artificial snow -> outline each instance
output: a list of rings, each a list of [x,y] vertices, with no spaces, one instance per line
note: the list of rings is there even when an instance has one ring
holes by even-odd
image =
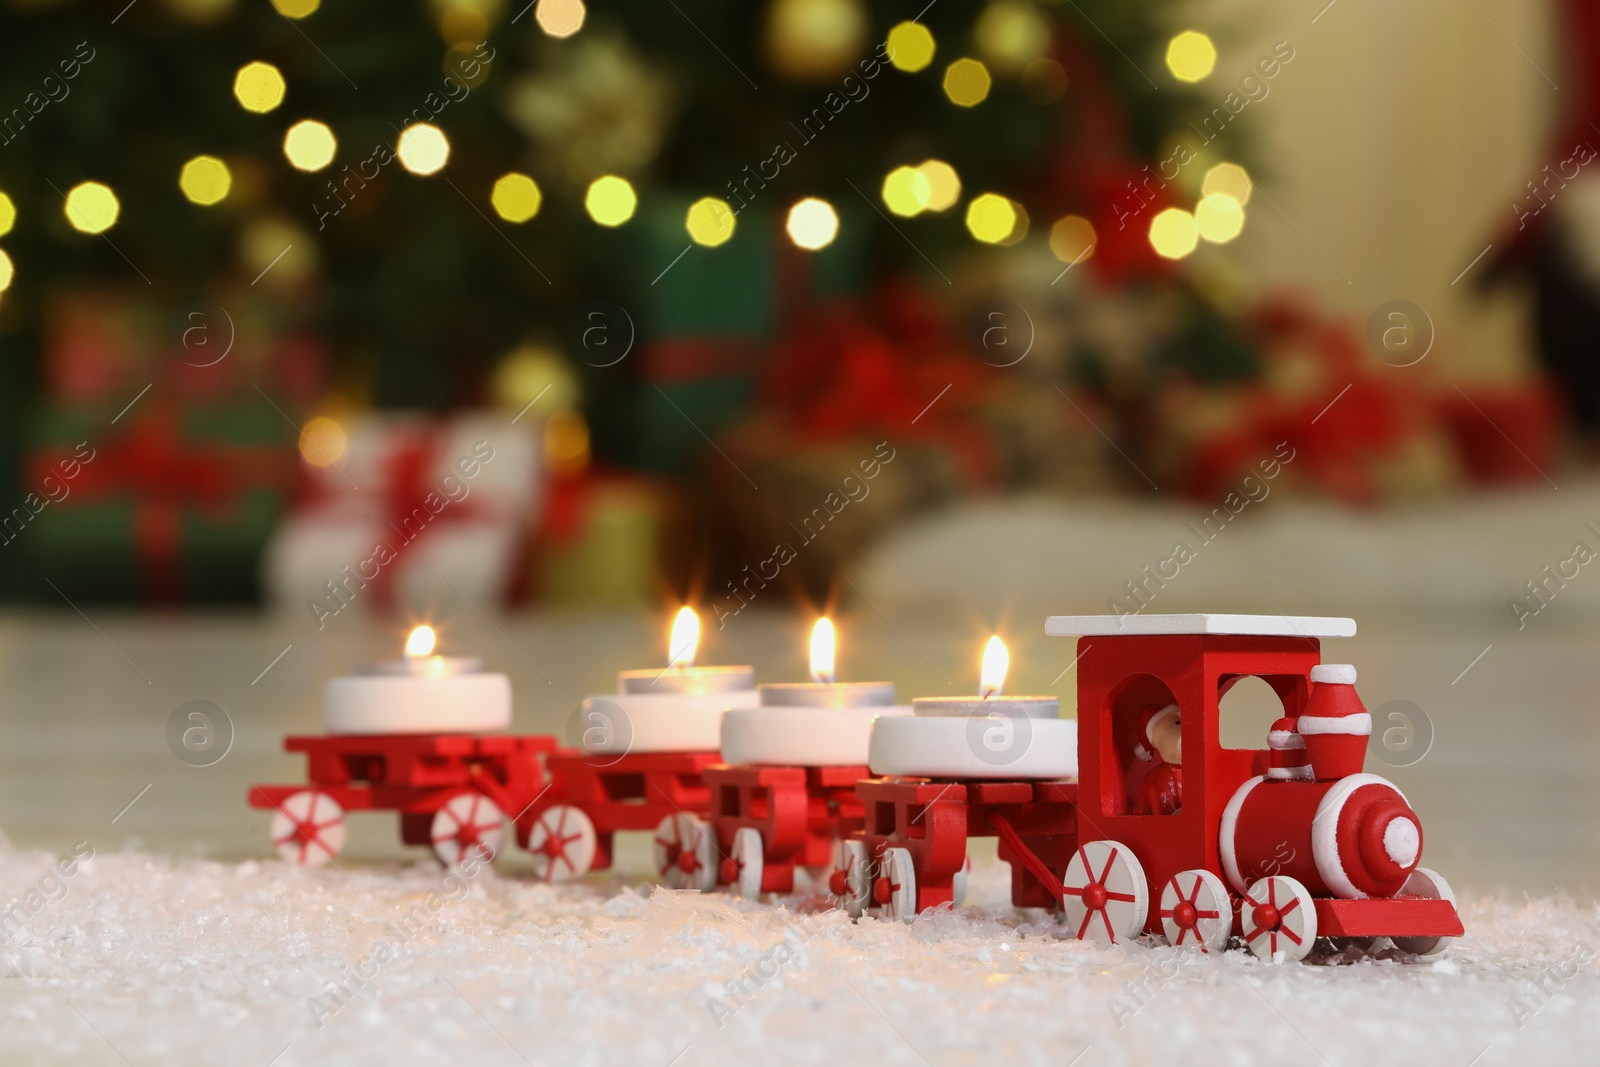
[[[1105,950],[1064,938],[1061,926],[1041,913],[1016,913],[1007,902],[1007,868],[991,859],[975,866],[968,905],[903,924],[819,909],[802,895],[761,905],[728,896],[632,886],[608,872],[578,885],[551,887],[507,871],[447,872],[434,863],[297,870],[272,860],[232,864],[128,852],[79,857],[0,847],[0,1063],[208,1064],[409,1063],[644,1065],[815,1063],[893,1065],[1336,1064],[1593,1064],[1600,1037],[1600,911],[1564,899],[1461,899],[1468,935],[1439,963],[1416,965],[1369,959],[1344,965],[1268,965],[1239,950],[1213,957],[1144,944]]]

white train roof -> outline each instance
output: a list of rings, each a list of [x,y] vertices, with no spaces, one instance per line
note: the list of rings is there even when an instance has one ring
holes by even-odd
[[[1049,636],[1112,636],[1202,634],[1323,638],[1354,636],[1358,627],[1352,618],[1268,615],[1220,614],[1128,614],[1117,615],[1064,615],[1047,617],[1044,633]]]

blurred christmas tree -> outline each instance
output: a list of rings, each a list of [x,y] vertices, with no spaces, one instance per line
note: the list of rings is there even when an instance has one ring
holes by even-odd
[[[476,399],[496,358],[531,332],[559,336],[586,300],[623,297],[630,307],[672,260],[641,262],[640,222],[669,204],[681,227],[686,204],[707,196],[698,240],[708,246],[778,219],[805,196],[822,200],[854,265],[845,285],[896,271],[919,273],[975,239],[1006,244],[1072,214],[1088,225],[1056,230],[1069,262],[1099,237],[1098,258],[1119,272],[1152,258],[1144,199],[1193,206],[1204,167],[1230,156],[1234,128],[1221,129],[1203,164],[1151,181],[1177,132],[1205,120],[1227,89],[1199,96],[1188,86],[1215,61],[1207,39],[1169,56],[1175,3],[995,0],[981,8],[840,0],[684,0],[665,4],[623,0],[589,12],[579,0],[510,7],[505,0],[437,0],[405,6],[300,0],[151,0],[89,4],[12,0],[5,17],[12,61],[0,68],[0,187],[16,207],[16,225],[2,242],[16,273],[4,298],[4,325],[28,336],[47,291],[91,278],[143,285],[176,304],[196,299],[223,277],[269,285],[300,305],[328,340],[344,376],[369,383],[376,404],[436,406]],[[589,374],[590,407],[603,407],[628,376]],[[75,211],[62,208],[69,192],[92,180],[115,199],[84,192]],[[1140,206],[1136,226],[1117,227],[1131,204]]]

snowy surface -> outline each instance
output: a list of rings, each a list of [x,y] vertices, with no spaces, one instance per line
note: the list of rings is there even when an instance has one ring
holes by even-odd
[[[1561,900],[1464,899],[1468,935],[1438,964],[1265,965],[1242,951],[1211,958],[1159,946],[1102,950],[1066,939],[1048,917],[1014,913],[1006,902],[1006,868],[989,858],[976,866],[969,905],[906,925],[806,909],[801,898],[754,905],[725,896],[629,887],[615,874],[559,889],[491,869],[458,881],[430,861],[299,871],[270,860],[229,863],[128,852],[102,853],[67,877],[49,877],[62,858],[41,850],[0,848],[0,907],[34,912],[0,942],[0,1063],[291,1065],[317,1063],[640,1064],[655,1067],[750,1063],[991,1064],[1432,1064],[1593,1063],[1600,1034],[1600,911]],[[342,1006],[326,994],[340,980]]]

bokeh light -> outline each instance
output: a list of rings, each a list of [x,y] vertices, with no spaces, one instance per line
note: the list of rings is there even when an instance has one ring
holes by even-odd
[[[1180,259],[1193,252],[1198,242],[1199,232],[1194,216],[1180,208],[1169,208],[1160,212],[1152,219],[1149,229],[1149,242],[1156,252],[1165,258]]]
[[[955,61],[946,70],[943,81],[943,88],[950,101],[962,107],[973,107],[987,98],[992,82],[989,72],[982,62],[970,58],[963,58]]]
[[[16,215],[14,203],[6,193],[0,191],[0,237],[8,234],[14,226]]]
[[[787,216],[786,229],[791,239],[798,247],[814,251],[824,248],[835,239],[839,226],[839,219],[832,205],[824,200],[812,197],[803,199],[792,206]]]
[[[993,193],[984,193],[974,198],[968,205],[965,222],[971,235],[981,242],[992,244],[1013,244],[1026,233],[1027,217],[1020,205],[1006,197]]]
[[[418,123],[407,126],[401,133],[397,142],[396,152],[403,167],[411,173],[423,176],[434,174],[444,166],[450,155],[450,144],[443,131],[436,126],[428,123]]]
[[[586,421],[580,413],[569,409],[555,412],[543,425],[543,450],[547,470],[556,477],[569,477],[580,473],[588,466],[591,446],[590,431]]]
[[[1191,83],[1200,81],[1212,73],[1217,55],[1214,44],[1206,34],[1189,30],[1178,34],[1170,40],[1166,54],[1166,64],[1173,75],[1180,81]]]
[[[713,197],[705,197],[691,205],[686,216],[686,230],[694,243],[707,247],[715,247],[724,243],[732,237],[735,229],[735,215],[730,206],[725,200]]]
[[[593,181],[588,188],[585,200],[585,208],[592,219],[599,224],[610,227],[620,226],[632,218],[637,206],[637,196],[632,186],[626,179],[613,175],[607,175]]]
[[[887,52],[890,63],[897,69],[911,74],[925,69],[933,59],[936,51],[935,39],[927,28],[918,23],[908,21],[899,23],[890,30],[886,38]]]
[[[496,180],[491,193],[491,204],[498,215],[504,220],[515,223],[522,223],[534,217],[542,206],[542,194],[536,182],[530,176],[517,172],[509,172]]]
[[[566,38],[578,32],[582,27],[586,18],[586,7],[582,0],[538,0],[534,13],[535,21],[544,33],[553,38]]]
[[[115,224],[120,212],[120,203],[112,190],[101,182],[87,181],[75,186],[66,194],[64,212],[70,224],[79,231],[92,234],[102,233]]]
[[[1062,263],[1073,264],[1091,257],[1097,240],[1095,230],[1087,218],[1075,215],[1068,215],[1057,221],[1052,227],[1049,242],[1052,253]]]
[[[882,199],[892,213],[904,217],[915,216],[927,208],[932,197],[932,185],[920,169],[907,166],[900,166],[891,171],[884,179],[881,190]]]
[[[347,447],[347,435],[342,425],[334,418],[327,416],[316,416],[304,425],[299,441],[299,450],[305,462],[316,467],[328,467],[338,462],[343,456]]]
[[[280,14],[292,19],[299,19],[304,18],[314,13],[319,9],[321,0],[270,0]]]
[[[239,104],[247,110],[257,113],[266,113],[272,111],[282,103],[286,90],[286,83],[280,71],[272,64],[260,61],[254,61],[239,68],[234,81],[233,92]]]
[[[939,159],[931,159],[924,162],[917,168],[929,184],[929,194],[925,209],[935,212],[943,212],[958,203],[962,187],[959,176],[951,165]]]
[[[1195,208],[1195,221],[1201,237],[1212,243],[1226,243],[1238,236],[1243,227],[1245,219],[1244,213],[1238,202],[1230,195],[1223,193],[1215,193],[1203,198]]]
[[[1235,163],[1224,162],[1215,165],[1208,170],[1203,179],[1201,191],[1203,196],[1221,194],[1230,196],[1241,208],[1248,203],[1253,189],[1253,184],[1245,168]]]
[[[226,198],[232,186],[232,176],[226,164],[218,158],[203,154],[186,162],[180,172],[179,185],[185,197],[191,202],[202,205],[216,204]]]
[[[330,128],[320,121],[307,119],[299,122],[290,127],[283,140],[283,152],[292,166],[303,171],[314,172],[324,168],[332,161],[337,148],[337,142]]]
[[[1021,0],[991,0],[980,14],[974,26],[974,39],[979,52],[999,70],[1017,71],[1046,54],[1050,38],[1049,24],[1044,15],[1032,3]]]
[[[865,50],[869,19],[862,0],[771,0],[767,5],[763,37],[768,62],[777,72],[790,79],[814,82],[833,80],[848,72]]]
[[[4,250],[0,250],[0,292],[4,292],[11,284],[14,274],[14,268],[13,263],[9,256]]]

